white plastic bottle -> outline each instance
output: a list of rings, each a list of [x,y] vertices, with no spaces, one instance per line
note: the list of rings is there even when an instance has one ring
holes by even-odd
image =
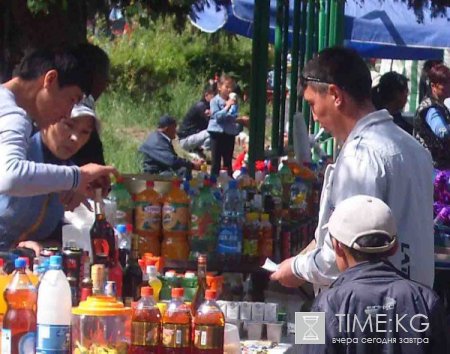
[[[37,337],[36,354],[55,353],[70,354],[70,336],[71,310],[72,306],[70,285],[65,275],[62,270],[62,260],[61,256],[51,256],[49,269],[42,278],[38,291],[37,312]]]

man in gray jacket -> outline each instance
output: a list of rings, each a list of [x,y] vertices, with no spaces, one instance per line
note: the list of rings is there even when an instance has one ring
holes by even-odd
[[[330,234],[338,269],[341,273],[331,285],[329,290],[323,292],[315,299],[311,312],[325,312],[325,345],[308,344],[303,346],[302,353],[403,353],[411,354],[417,353],[443,354],[448,352],[446,333],[445,312],[437,295],[428,287],[407,279],[386,260],[395,252],[397,247],[397,228],[391,209],[380,199],[365,195],[358,195],[349,198],[338,204],[325,227]]]

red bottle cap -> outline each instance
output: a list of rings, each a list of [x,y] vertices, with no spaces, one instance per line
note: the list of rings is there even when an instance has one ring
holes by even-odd
[[[148,180],[150,181],[146,181],[146,187],[149,188],[154,188],[154,181]]]
[[[171,294],[173,299],[175,297],[180,297],[184,296],[184,288],[172,288]]]
[[[215,300],[216,296],[216,291],[214,290],[206,290],[205,293],[205,299],[208,300]]]
[[[141,290],[141,297],[146,297],[153,296],[153,289],[150,287],[142,287]]]

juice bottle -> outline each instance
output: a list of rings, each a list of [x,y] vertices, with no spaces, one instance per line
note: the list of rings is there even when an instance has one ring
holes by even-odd
[[[189,246],[187,241],[187,237],[189,228],[190,214],[190,200],[186,193],[180,189],[180,180],[175,180],[173,184],[172,188],[165,198],[162,211],[163,241],[161,251],[163,257],[168,259],[183,260],[187,260],[189,253]]]
[[[149,285],[153,290],[153,297],[156,302],[160,301],[159,300],[159,295],[162,287],[162,283],[160,279],[156,276],[158,275],[157,271],[156,266],[152,265],[147,265],[146,269],[149,277],[148,283]]]
[[[4,296],[7,303],[7,310],[3,320],[2,337],[2,353],[20,354],[21,353],[35,353],[36,337],[36,315],[34,308],[36,307],[37,293],[36,289],[31,282],[26,274],[26,262],[22,259],[16,259],[15,264],[16,270],[13,275],[12,279],[5,291]]]
[[[224,328],[225,322],[224,315],[215,301],[216,292],[212,290],[207,290],[205,296],[206,300],[198,309],[193,320],[194,336],[192,354],[220,354],[224,353]]]
[[[161,216],[161,205],[162,203],[160,195],[154,190],[154,181],[147,181],[145,190],[136,195],[135,200],[135,233],[144,238],[145,240],[140,249],[140,255],[149,252],[156,256],[160,255]]]
[[[151,287],[141,287],[141,298],[132,309],[131,345],[129,352],[129,354],[156,354],[160,353],[161,321],[161,314],[153,298],[153,291]]]
[[[167,308],[164,314],[162,324],[162,352],[165,354],[190,354],[191,352],[190,348],[191,344],[191,315],[189,306],[185,304],[183,300],[184,292],[184,288],[172,288],[172,299]]]
[[[101,189],[95,189],[95,220],[90,230],[92,253],[93,251],[93,264],[104,264],[109,267],[114,265],[115,261],[115,253],[116,245],[114,229],[112,227],[106,219],[102,200]]]

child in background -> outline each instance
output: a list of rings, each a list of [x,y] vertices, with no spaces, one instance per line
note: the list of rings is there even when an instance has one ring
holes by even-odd
[[[237,113],[236,98],[229,97],[235,87],[235,80],[230,76],[223,74],[220,78],[218,84],[218,94],[211,100],[210,105],[211,115],[207,130],[210,134],[212,162],[211,174],[218,176],[221,166],[222,158],[224,168],[228,169],[230,176],[232,171],[232,160],[235,141],[235,137],[238,133],[237,123],[239,123],[238,112]]]

